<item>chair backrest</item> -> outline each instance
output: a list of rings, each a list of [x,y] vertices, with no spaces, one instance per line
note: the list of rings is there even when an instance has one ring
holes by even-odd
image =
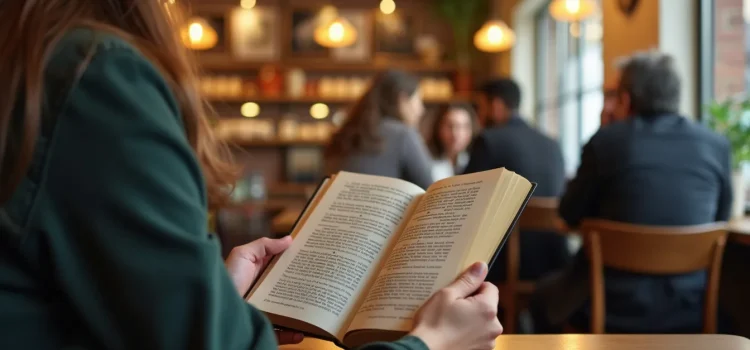
[[[715,223],[703,225],[687,226],[644,226],[604,220],[584,220],[580,228],[587,242],[586,248],[590,258],[594,249],[600,252],[603,266],[615,268],[636,273],[655,274],[678,274],[704,270],[711,266],[715,252],[714,248],[718,240],[727,235],[727,228],[726,223]]]
[[[556,232],[560,230],[563,225],[558,213],[558,199],[555,197],[532,197],[529,201],[520,218],[517,226],[519,230],[534,231]]]
[[[520,231],[534,231],[557,232],[565,225],[559,224],[562,222],[558,215],[558,199],[554,197],[532,197],[527,204],[512,232],[504,248],[506,256],[505,277],[505,281],[501,287],[502,296],[500,301],[505,313],[504,327],[507,334],[511,334],[515,333],[516,306],[518,290],[520,286],[519,282],[520,260]]]
[[[704,303],[703,322],[704,333],[714,333],[716,329],[716,312],[718,300],[718,290],[722,256],[727,234],[727,223],[721,223],[677,227],[636,225],[604,220],[592,219],[583,221],[580,230],[584,237],[585,247],[590,263],[590,282],[592,302],[591,332],[597,334],[605,333],[605,290],[603,272],[605,266],[631,272],[656,275],[688,273],[708,269],[708,281]]]

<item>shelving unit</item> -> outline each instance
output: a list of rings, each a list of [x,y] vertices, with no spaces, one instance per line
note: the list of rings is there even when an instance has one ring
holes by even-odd
[[[414,73],[422,73],[451,74],[457,72],[457,65],[453,63],[443,63],[436,65],[429,65],[421,62],[405,61],[376,61],[365,63],[334,62],[329,59],[323,60],[317,59],[300,61],[290,60],[278,62],[255,62],[232,60],[228,60],[224,58],[216,58],[210,57],[199,57],[200,66],[204,71],[219,72],[244,71],[256,71],[267,65],[275,65],[283,70],[297,68],[307,71],[326,72],[358,73],[367,72],[375,73],[391,69],[398,69],[408,71]]]
[[[306,96],[298,97],[276,96],[248,95],[250,96],[230,96],[218,98],[209,98],[209,102],[220,104],[229,104],[250,102],[270,104],[310,104],[315,103],[338,104],[348,104],[356,102],[356,99],[350,98],[336,98],[326,97]],[[470,96],[456,96],[449,99],[424,99],[425,104],[441,104],[459,102],[471,102]]]

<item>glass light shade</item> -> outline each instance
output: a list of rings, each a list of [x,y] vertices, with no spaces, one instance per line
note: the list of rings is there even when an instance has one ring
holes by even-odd
[[[515,43],[515,33],[502,21],[496,20],[492,20],[485,23],[474,35],[474,44],[479,51],[490,52],[501,52],[511,49]]]
[[[336,19],[318,27],[314,33],[314,40],[320,45],[325,47],[334,48],[346,47],[355,43],[357,39],[357,31],[349,21],[342,17],[337,17]]]
[[[581,21],[595,15],[598,10],[598,6],[594,0],[555,0],[550,3],[549,8],[550,15],[556,20],[566,22],[576,22]]]
[[[215,29],[203,18],[193,18],[188,23],[181,31],[183,43],[187,48],[194,50],[207,50],[213,48],[218,43],[218,35]]]
[[[390,14],[394,12],[396,8],[396,5],[394,0],[381,0],[379,7],[381,12],[384,14]]]

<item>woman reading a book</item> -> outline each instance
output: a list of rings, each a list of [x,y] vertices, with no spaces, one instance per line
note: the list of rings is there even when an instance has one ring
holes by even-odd
[[[270,257],[287,249],[292,239],[256,241],[235,249],[226,262],[221,260],[215,238],[206,233],[208,206],[220,204],[236,174],[214,140],[197,90],[195,70],[179,38],[179,9],[171,1],[109,0],[28,0],[0,2],[0,32],[7,34],[0,41],[0,74],[4,79],[0,96],[0,311],[0,349],[275,349],[278,342],[300,342],[300,335],[274,332],[265,316],[241,298]],[[396,342],[368,345],[366,349],[489,349],[501,328],[495,317],[498,290],[483,282],[487,267],[476,264],[452,284],[441,290],[424,306],[410,335]]]
[[[389,70],[376,77],[368,91],[362,96],[349,113],[345,122],[332,138],[325,151],[327,174],[342,171],[399,178],[415,184],[426,189],[433,181],[431,173],[432,161],[422,138],[416,129],[425,110],[419,89],[419,80],[414,76],[403,71]]]

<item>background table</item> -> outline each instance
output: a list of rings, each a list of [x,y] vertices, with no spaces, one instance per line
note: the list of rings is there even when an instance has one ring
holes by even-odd
[[[731,220],[729,223],[730,240],[734,241],[738,243],[750,245],[750,217],[745,217]]]
[[[750,340],[736,336],[722,335],[587,335],[568,334],[564,335],[504,335],[499,337],[496,343],[495,350],[536,350],[540,349],[549,350],[672,350],[750,350]],[[306,339],[302,344],[282,346],[282,350],[337,350],[340,349],[331,343],[314,339]]]

